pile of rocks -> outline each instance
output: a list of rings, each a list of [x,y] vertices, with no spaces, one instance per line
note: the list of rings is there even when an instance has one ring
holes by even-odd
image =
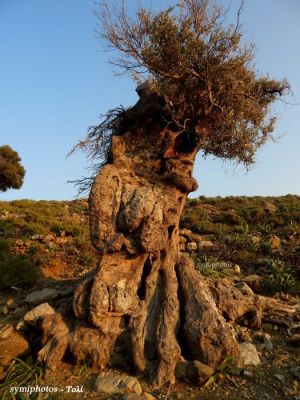
[[[205,240],[201,235],[194,233],[190,230],[186,229],[182,229],[181,231],[180,229],[180,235],[179,237],[180,241],[179,245],[180,247],[180,251],[185,252],[185,251],[190,252],[196,251],[205,248],[211,248],[215,246],[215,244],[209,240]]]

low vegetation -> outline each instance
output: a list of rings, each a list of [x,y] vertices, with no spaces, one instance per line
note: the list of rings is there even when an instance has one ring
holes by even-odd
[[[206,276],[225,276],[231,273],[227,265],[238,265],[245,274],[254,273],[263,276],[262,292],[272,294],[279,291],[288,292],[299,292],[300,262],[300,197],[289,195],[281,197],[244,197],[208,198],[204,197],[189,200],[184,210],[181,221],[181,228],[186,228],[215,244],[211,247],[204,248],[194,253],[198,270]],[[86,200],[77,200],[68,202],[19,200],[10,202],[0,202],[0,286],[4,288],[13,286],[20,287],[30,286],[43,276],[45,267],[49,267],[47,271],[54,271],[63,264],[72,276],[96,265],[98,255],[90,244],[88,225],[88,206]]]

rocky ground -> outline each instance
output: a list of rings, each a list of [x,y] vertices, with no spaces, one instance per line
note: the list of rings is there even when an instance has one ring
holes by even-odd
[[[0,306],[0,390],[3,398],[75,399],[84,398],[107,399],[226,399],[300,399],[300,302],[299,295],[300,199],[296,195],[280,198],[253,198],[201,199],[190,201],[183,214],[180,249],[193,257],[199,272],[210,277],[229,280],[244,293],[252,292],[278,297],[297,311],[293,314],[279,317],[275,315],[266,316],[260,329],[256,331],[248,328],[242,320],[237,328],[239,339],[244,347],[245,368],[239,369],[234,366],[234,360],[228,359],[214,372],[206,371],[200,363],[192,363],[182,360],[177,369],[177,384],[155,390],[140,378],[130,378],[132,371],[109,370],[99,375],[90,369],[88,364],[74,367],[67,359],[60,371],[45,378],[39,365],[34,362],[35,352],[40,343],[32,344],[30,351],[27,339],[31,336],[38,336],[40,317],[54,312],[56,306],[69,297],[78,280],[95,265],[98,256],[89,244],[87,221],[87,203],[83,200],[71,202],[0,202]],[[57,388],[58,393],[28,394],[15,395],[9,392],[13,386],[36,386]],[[37,275],[19,276],[20,268],[10,275],[15,265],[39,271]]]

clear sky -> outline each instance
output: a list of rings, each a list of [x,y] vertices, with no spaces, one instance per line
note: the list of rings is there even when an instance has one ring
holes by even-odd
[[[11,190],[0,194],[0,198],[9,200],[22,198],[41,199],[73,199],[76,194],[74,187],[66,182],[86,175],[87,164],[84,155],[78,154],[66,159],[67,153],[78,140],[84,137],[88,126],[98,123],[100,114],[113,107],[121,105],[128,106],[134,104],[137,99],[134,83],[128,78],[114,76],[111,66],[107,63],[108,54],[102,52],[94,33],[97,21],[93,14],[94,0],[0,0],[0,145],[8,144],[18,151],[27,172],[23,187],[19,190]],[[299,73],[300,67],[300,0],[246,0],[242,19],[246,38],[256,43],[256,64],[258,69],[277,79],[288,78],[295,95],[287,100],[295,105],[278,104],[275,109],[280,119],[275,133],[282,136],[278,143],[268,143],[257,155],[257,163],[248,174],[242,168],[209,158],[205,160],[199,154],[194,173],[199,183],[199,189],[194,195],[220,196],[231,195],[271,195],[300,194],[300,79]],[[142,4],[152,4],[153,8],[168,6],[171,2],[163,0],[141,0]],[[239,0],[221,0],[225,5],[232,4],[229,16],[234,14],[239,4]],[[127,4],[131,10],[136,0],[127,0]]]

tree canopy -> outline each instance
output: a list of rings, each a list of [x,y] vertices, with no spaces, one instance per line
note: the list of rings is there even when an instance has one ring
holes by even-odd
[[[8,189],[19,189],[22,185],[25,174],[25,170],[21,163],[21,159],[16,151],[14,151],[9,145],[5,145],[0,147],[0,191],[4,192]]]
[[[128,16],[124,3],[111,7],[105,1],[100,4],[97,13],[100,23],[99,39],[107,45],[107,49],[117,50],[117,56],[110,59],[111,63],[120,68],[120,73],[128,73],[141,82],[147,81],[155,92],[166,100],[159,110],[166,121],[180,131],[186,130],[196,132],[200,149],[209,154],[243,163],[247,166],[253,163],[256,150],[272,137],[276,119],[271,112],[271,107],[278,98],[288,92],[290,86],[286,80],[274,80],[256,70],[254,63],[254,47],[251,43],[247,45],[243,44],[240,20],[242,4],[238,12],[235,25],[226,25],[226,12],[222,7],[215,4],[210,0],[181,0],[175,5],[157,13],[142,7],[138,8],[135,17]]]

